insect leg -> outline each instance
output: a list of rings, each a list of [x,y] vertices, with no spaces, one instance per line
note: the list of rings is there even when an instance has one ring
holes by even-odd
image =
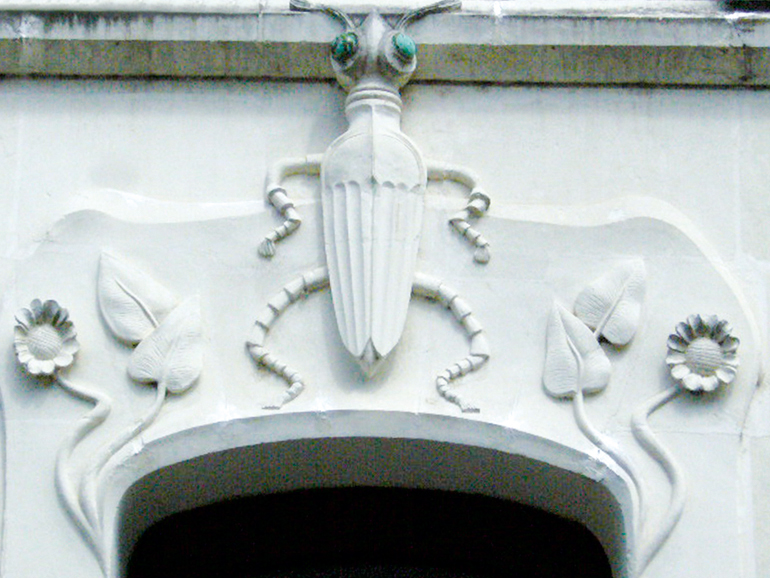
[[[287,284],[275,295],[268,302],[266,307],[258,317],[247,344],[248,350],[257,363],[283,379],[289,386],[279,404],[264,407],[267,409],[279,409],[284,405],[297,397],[305,387],[301,377],[296,371],[280,361],[264,347],[264,341],[272,325],[289,306],[308,294],[325,289],[329,283],[328,271],[326,267],[320,267],[307,273]]]
[[[489,243],[481,234],[468,223],[469,218],[477,218],[483,215],[488,209],[490,205],[490,198],[478,187],[476,175],[470,170],[463,167],[428,160],[428,178],[435,180],[450,180],[468,187],[471,191],[465,208],[450,218],[449,224],[475,247],[474,260],[480,263],[487,263],[490,258]]]
[[[470,342],[470,350],[468,355],[444,370],[436,377],[436,386],[440,395],[448,401],[455,404],[464,412],[470,413],[479,411],[479,409],[465,402],[460,396],[449,389],[449,384],[452,380],[476,370],[482,366],[491,357],[488,343],[482,327],[474,315],[468,303],[453,289],[437,278],[417,273],[415,279],[412,290],[414,295],[436,300],[440,302],[451,311],[456,320],[461,324]]]
[[[293,203],[282,185],[283,181],[288,177],[301,174],[312,175],[319,175],[323,155],[311,155],[304,158],[296,158],[284,159],[274,164],[268,172],[266,183],[266,197],[277,211],[285,220],[281,225],[265,236],[258,249],[260,256],[269,259],[275,255],[275,243],[292,234],[301,225],[301,218]]]

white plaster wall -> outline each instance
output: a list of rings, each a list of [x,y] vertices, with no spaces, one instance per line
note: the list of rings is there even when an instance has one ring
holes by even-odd
[[[768,92],[762,91],[438,86],[416,86],[405,89],[404,129],[430,158],[443,158],[474,167],[493,196],[524,204],[587,204],[630,195],[650,196],[669,202],[693,220],[726,260],[770,260],[763,224],[769,207],[763,200],[767,172]],[[3,171],[6,177],[3,213],[8,220],[7,257],[29,248],[63,212],[88,205],[95,192],[110,189],[164,200],[215,202],[259,200],[266,164],[281,156],[322,150],[346,127],[342,113],[343,93],[330,85],[305,83],[9,80],[4,82],[2,100]]]
[[[428,157],[472,166],[493,200],[490,215],[478,225],[493,241],[491,268],[480,274],[470,261],[470,252],[450,234],[443,220],[462,205],[464,190],[433,185],[421,264],[433,273],[447,275],[479,309],[498,345],[487,372],[460,380],[457,390],[484,403],[479,419],[541,435],[590,454],[594,449],[577,431],[568,405],[550,400],[540,387],[546,315],[553,296],[569,303],[581,288],[619,258],[644,252],[652,277],[642,330],[629,351],[612,359],[618,368],[608,394],[590,402],[589,409],[600,428],[633,447],[628,421],[631,406],[666,383],[665,338],[683,312],[729,315],[743,344],[742,378],[715,399],[677,402],[655,418],[655,426],[687,472],[690,490],[683,520],[645,577],[723,576],[760,577],[770,574],[770,502],[765,491],[770,447],[766,392],[756,384],[768,325],[769,218],[770,91],[506,87],[439,85],[411,85],[404,91],[404,129]],[[3,576],[98,577],[98,568],[59,505],[53,482],[53,463],[61,438],[88,406],[26,378],[15,368],[10,335],[13,313],[34,298],[55,298],[70,309],[84,345],[76,366],[82,379],[107,381],[127,424],[150,402],[151,392],[125,378],[125,351],[107,337],[93,297],[96,264],[102,243],[114,243],[181,295],[202,292],[208,355],[202,380],[188,396],[172,401],[146,442],[191,426],[237,417],[269,415],[258,406],[283,384],[255,369],[242,347],[254,314],[282,283],[322,259],[312,180],[298,180],[295,195],[309,217],[295,238],[281,245],[278,265],[264,274],[255,250],[260,238],[276,221],[263,205],[262,190],[267,164],[280,157],[322,152],[345,127],[342,92],[330,84],[302,83],[5,79],[0,88],[0,174],[4,174],[0,213],[3,239],[1,343],[5,344],[2,390],[7,448]],[[334,336],[329,336],[313,376],[318,384],[282,412],[369,408],[457,415],[432,389],[431,380],[440,351],[403,351],[390,377],[358,391]],[[287,313],[286,333],[274,341],[288,351],[303,339],[304,322],[318,341],[335,332],[327,295]],[[448,318],[418,303],[407,328],[408,343],[434,343]],[[668,490],[663,474],[651,462],[644,466],[658,514]],[[237,284],[232,303],[217,302],[217,290]],[[684,216],[693,226],[679,233],[663,219],[682,225]],[[632,207],[651,220],[628,221]],[[460,334],[437,338],[462,347]],[[498,293],[512,283],[515,300]],[[62,556],[40,557],[42,545]],[[112,217],[76,212],[95,209]]]

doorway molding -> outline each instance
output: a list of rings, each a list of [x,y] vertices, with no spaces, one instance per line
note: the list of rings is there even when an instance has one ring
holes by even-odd
[[[110,563],[119,577],[140,535],[155,522],[182,511],[235,498],[305,489],[367,486],[455,491],[501,498],[539,508],[579,522],[592,531],[606,551],[614,577],[627,578],[633,549],[633,497],[628,485],[609,462],[547,439],[502,426],[453,417],[402,412],[332,411],[261,417],[214,423],[154,440],[113,465],[103,485],[107,528],[111,530],[113,548]]]

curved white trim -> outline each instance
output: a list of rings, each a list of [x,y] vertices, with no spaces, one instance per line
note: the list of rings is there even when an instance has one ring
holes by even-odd
[[[615,577],[628,578],[633,545],[632,492],[611,463],[603,462],[598,454],[588,455],[546,439],[504,427],[453,417],[399,412],[334,411],[260,417],[211,424],[151,442],[115,463],[104,480],[106,527],[114,547],[111,576],[118,576],[121,561],[147,526],[173,513],[234,497],[320,487],[376,486],[421,488],[469,492],[505,498],[547,510],[583,523],[597,536],[607,552]]]

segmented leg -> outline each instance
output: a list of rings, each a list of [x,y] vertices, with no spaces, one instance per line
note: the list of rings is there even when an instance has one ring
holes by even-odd
[[[299,373],[280,361],[263,346],[267,334],[274,323],[278,318],[289,306],[310,293],[328,288],[329,281],[327,267],[320,267],[294,280],[283,287],[281,291],[271,298],[262,312],[258,317],[251,335],[247,343],[248,350],[257,363],[283,379],[289,386],[280,402],[275,405],[265,406],[265,409],[279,409],[297,397],[303,390],[305,386]]]
[[[471,191],[465,208],[450,218],[449,224],[475,247],[474,260],[483,264],[488,262],[490,258],[489,242],[481,234],[468,223],[468,219],[481,217],[488,209],[490,205],[490,198],[477,186],[477,176],[467,168],[432,161],[428,161],[428,178],[434,180],[448,180],[456,182],[468,187]]]
[[[458,406],[464,413],[478,412],[479,409],[465,402],[460,396],[449,389],[449,383],[455,379],[478,369],[489,359],[490,353],[488,344],[482,326],[475,317],[468,303],[459,296],[457,292],[439,279],[418,273],[415,277],[412,291],[415,295],[439,301],[450,310],[455,318],[463,327],[470,341],[470,348],[469,355],[442,371],[436,378],[436,386],[440,395],[448,401]]]
[[[266,195],[268,200],[285,220],[281,225],[265,236],[258,249],[260,256],[269,259],[275,255],[275,244],[291,234],[301,225],[301,218],[293,203],[282,185],[284,179],[290,176],[303,174],[310,175],[319,175],[322,155],[312,155],[305,158],[291,159],[284,159],[275,164],[268,173],[266,181]]]

